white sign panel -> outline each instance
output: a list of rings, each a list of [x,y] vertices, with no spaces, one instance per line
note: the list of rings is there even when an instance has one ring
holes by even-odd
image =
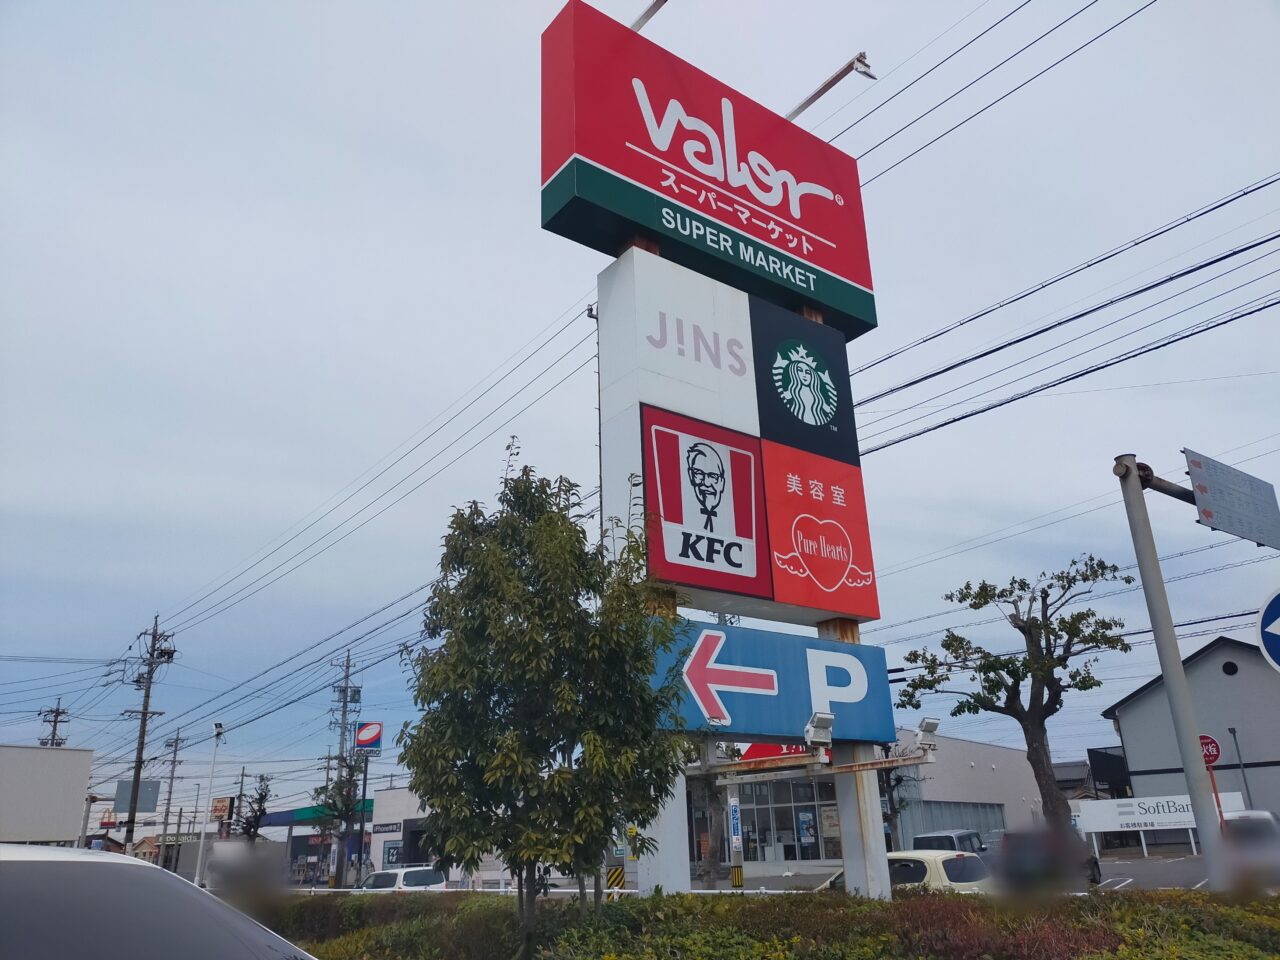
[[[1079,828],[1084,834],[1118,831],[1134,831],[1180,829],[1191,829],[1196,826],[1188,794],[1172,796],[1089,801],[1080,801]],[[1246,809],[1240,792],[1220,793],[1221,810],[1228,812]]]
[[[1195,498],[1199,522],[1213,529],[1280,550],[1280,508],[1273,485],[1261,479],[1185,448],[1189,476]]]
[[[598,276],[601,422],[606,424],[618,414],[633,413],[640,402],[655,403],[668,410],[758,437],[759,431],[749,302],[747,294],[634,247]]]

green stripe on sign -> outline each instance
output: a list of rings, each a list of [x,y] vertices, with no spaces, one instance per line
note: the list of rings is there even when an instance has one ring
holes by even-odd
[[[842,331],[847,341],[876,327],[874,294],[857,285],[810,266],[736,230],[579,158],[572,159],[541,191],[543,227],[616,257],[637,233],[643,231],[672,242],[661,243],[662,256],[711,277],[796,311],[805,303],[824,308],[824,322]]]

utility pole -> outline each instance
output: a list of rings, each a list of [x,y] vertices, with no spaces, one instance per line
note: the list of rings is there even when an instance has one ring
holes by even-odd
[[[1219,820],[1200,744],[1192,696],[1183,666],[1145,498],[1145,490],[1150,489],[1194,504],[1193,492],[1155,476],[1150,467],[1137,462],[1134,454],[1116,456],[1113,472],[1119,479],[1135,550],[1138,568],[1173,724],[1174,737],[1179,753],[1207,872],[1209,890],[1226,890],[1227,882]]]
[[[333,687],[339,701],[335,708],[338,714],[336,721],[339,733],[339,746],[336,761],[337,766],[336,777],[338,785],[343,785],[344,770],[349,768],[348,757],[348,729],[352,713],[351,706],[355,705],[357,713],[360,700],[360,687],[351,685],[351,655],[348,649],[342,664],[343,676],[342,682]],[[349,837],[353,824],[345,821],[341,824],[340,835],[336,840],[339,847],[335,877],[336,886],[342,887],[345,877],[347,850],[342,849]],[[348,796],[343,806],[349,808],[355,796]],[[346,784],[345,789],[353,790],[354,784]]]
[[[135,756],[129,809],[124,840],[126,852],[131,854],[134,835],[148,719],[152,716],[161,715],[160,711],[150,711],[152,685],[159,666],[173,662],[174,654],[171,634],[162,633],[158,628],[158,613],[154,618],[152,628],[139,634],[137,638],[147,640],[147,652],[143,660],[142,669],[134,683],[144,691],[141,711],[127,710],[125,714],[139,714],[139,731]]]
[[[55,708],[44,708],[39,713],[39,720],[52,726],[48,737],[39,738],[39,745],[45,747],[61,747],[65,745],[67,738],[58,736],[59,727],[65,717],[69,716],[69,711],[61,708],[61,697],[59,697]]]
[[[176,772],[178,750],[182,740],[179,727],[174,737],[165,742],[165,746],[172,748],[171,766],[170,770],[161,837],[161,841],[158,864],[163,868],[165,864],[165,857],[166,846],[163,841],[163,837],[168,833],[175,776]],[[181,834],[181,812],[180,812],[177,832]]]
[[[242,765],[236,802],[233,814],[233,825],[236,818],[243,820],[243,802],[244,790],[245,766]]]

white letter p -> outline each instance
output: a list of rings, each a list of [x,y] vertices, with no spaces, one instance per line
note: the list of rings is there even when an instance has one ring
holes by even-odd
[[[849,654],[820,649],[806,649],[812,712],[833,713],[832,703],[857,703],[866,697],[868,689],[868,680],[865,668],[859,659]],[[833,686],[828,679],[833,668],[843,673],[847,678],[847,682]]]

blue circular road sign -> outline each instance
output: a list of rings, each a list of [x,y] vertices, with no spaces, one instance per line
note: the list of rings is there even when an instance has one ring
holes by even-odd
[[[1261,606],[1258,624],[1258,631],[1263,653],[1273,667],[1280,671],[1280,589],[1270,595]]]

